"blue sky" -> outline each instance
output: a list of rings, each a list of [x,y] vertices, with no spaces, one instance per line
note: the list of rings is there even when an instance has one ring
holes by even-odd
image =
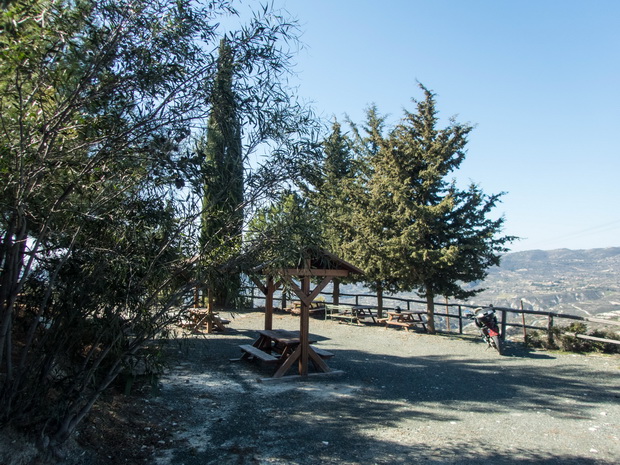
[[[298,92],[323,118],[344,120],[345,113],[355,122],[362,122],[366,108],[372,103],[393,122],[402,116],[402,108],[415,109],[410,98],[421,98],[418,81],[436,93],[438,108],[445,125],[449,116],[476,126],[470,137],[467,159],[454,175],[461,183],[476,182],[487,193],[507,192],[496,213],[506,215],[505,233],[524,238],[511,246],[512,250],[571,248],[575,249],[620,246],[620,142],[620,2],[609,0],[523,0],[519,1],[487,0],[274,0],[274,7],[286,9],[300,23],[305,48],[296,55]]]

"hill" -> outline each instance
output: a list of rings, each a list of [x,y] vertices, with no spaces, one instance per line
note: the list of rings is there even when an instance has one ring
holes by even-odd
[[[474,283],[476,288],[485,287],[485,291],[473,298],[467,303],[482,304],[492,303],[497,306],[520,308],[522,302],[525,309],[544,310],[586,316],[599,315],[610,313],[620,314],[620,247],[611,248],[580,250],[561,249],[548,251],[536,250],[506,254],[502,260],[501,266],[490,269],[488,278],[482,283]]]
[[[521,308],[532,310],[547,311],[584,316],[611,316],[620,317],[620,247],[582,250],[559,249],[546,251],[534,250],[506,254],[502,259],[501,266],[490,269],[487,279],[483,282],[477,282],[470,285],[472,289],[486,289],[464,303],[474,305],[485,305],[492,304],[498,307]],[[344,286],[343,292],[355,294],[372,293],[361,284]],[[421,299],[415,293],[401,293],[398,297]]]

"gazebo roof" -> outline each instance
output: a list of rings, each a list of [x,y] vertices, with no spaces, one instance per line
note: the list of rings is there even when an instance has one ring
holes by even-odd
[[[325,250],[307,250],[307,258],[299,260],[298,264],[283,268],[269,268],[265,266],[259,268],[263,274],[280,274],[284,276],[290,276],[345,277],[351,274],[364,274],[363,271],[350,263]]]

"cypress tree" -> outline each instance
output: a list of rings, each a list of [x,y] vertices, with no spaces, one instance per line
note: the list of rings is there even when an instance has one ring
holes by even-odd
[[[347,182],[354,174],[353,158],[351,148],[351,142],[347,136],[343,134],[339,123],[335,121],[332,126],[332,132],[323,143],[323,160],[321,168],[321,174],[315,186],[315,190],[310,196],[322,219],[321,223],[324,237],[329,248],[334,252],[339,253],[339,235],[337,225],[337,221],[348,203]]]
[[[243,164],[240,126],[234,89],[234,58],[232,49],[226,39],[222,39],[220,45],[217,72],[211,92],[211,110],[206,133],[198,145],[198,152],[204,156],[203,169],[204,178],[202,214],[201,245],[203,256],[208,258],[209,262],[221,263],[220,271],[205,277],[207,285],[211,291],[216,306],[230,306],[240,286],[240,275],[233,270],[226,269],[226,262],[238,253],[241,246],[243,219]]]

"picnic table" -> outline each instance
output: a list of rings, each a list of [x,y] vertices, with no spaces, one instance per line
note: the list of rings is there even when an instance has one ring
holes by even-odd
[[[309,310],[309,314],[321,313],[325,311],[325,303],[321,301],[315,301],[310,305]],[[296,315],[301,315],[301,301],[293,301],[291,307],[284,310]]]
[[[423,317],[427,313],[424,311],[387,311],[388,318],[377,320],[379,322],[387,325],[402,326],[407,330],[414,327],[419,326],[423,328],[426,332],[426,325]]]
[[[187,325],[193,330],[197,330],[199,327],[207,325],[210,323],[214,329],[224,332],[226,329],[225,325],[229,324],[230,320],[221,318],[217,312],[210,312],[208,308],[200,307],[189,308],[189,312],[190,321]]]
[[[257,340],[251,345],[239,345],[243,355],[239,360],[246,359],[257,359],[269,364],[273,364],[279,366],[273,377],[280,378],[289,370],[295,361],[299,359],[299,354],[301,350],[300,337],[299,331],[280,330],[258,330],[259,336]],[[308,352],[309,358],[315,367],[325,372],[331,371],[322,359],[333,357],[333,353],[321,349],[315,346],[308,346]],[[309,335],[309,343],[313,344],[317,342],[316,337]]]
[[[376,310],[377,306],[367,305],[356,305],[352,307],[352,311],[357,315],[358,321],[364,320],[369,317],[373,323],[378,323],[376,318],[377,314],[375,310]]]
[[[371,305],[345,305],[325,304],[325,319],[329,318],[350,323],[361,323],[370,320],[374,323],[378,323],[376,318],[377,314],[374,310],[378,307]]]
[[[332,319],[342,321],[347,321],[351,323],[357,322],[357,316],[352,311],[352,306],[348,305],[336,304],[325,304],[325,319]]]
[[[331,319],[353,323],[358,323],[364,321],[365,318],[370,318],[376,323],[375,314],[371,310],[377,307],[369,305],[334,304],[325,304],[325,319]]]

